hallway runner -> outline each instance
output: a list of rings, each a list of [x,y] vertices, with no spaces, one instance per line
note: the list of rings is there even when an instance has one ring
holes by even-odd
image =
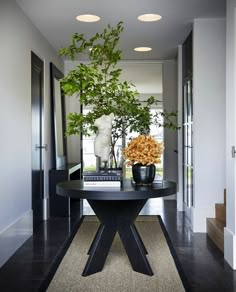
[[[66,253],[53,278],[47,290],[49,292],[59,291],[68,292],[84,292],[146,292],[169,292],[176,291],[174,292],[190,291],[186,287],[188,286],[181,271],[180,275],[178,271],[181,267],[176,268],[174,252],[169,250],[170,240],[166,231],[164,225],[159,216],[139,216],[135,224],[139,232],[148,251],[147,257],[155,276],[148,276],[133,271],[122,244],[118,235],[116,235],[102,272],[97,273],[86,277],[81,276],[83,270],[88,257],[87,250],[95,234],[98,227],[98,222],[95,216],[86,216]]]

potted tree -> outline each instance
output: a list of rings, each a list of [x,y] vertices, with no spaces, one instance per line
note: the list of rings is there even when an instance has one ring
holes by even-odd
[[[115,27],[107,26],[101,33],[97,33],[88,39],[82,34],[75,33],[72,37],[69,46],[58,51],[61,56],[69,56],[73,61],[78,54],[86,54],[88,59],[87,63],[79,63],[76,68],[70,71],[61,81],[62,86],[65,95],[71,96],[76,94],[82,106],[92,106],[91,111],[87,114],[74,112],[69,114],[67,118],[68,121],[66,134],[69,135],[77,134],[90,135],[97,132],[97,128],[94,124],[95,120],[103,115],[115,114],[112,126],[111,145],[111,152],[114,156],[115,168],[117,164],[114,148],[118,139],[130,132],[138,132],[143,133],[148,132],[150,123],[174,129],[178,128],[172,119],[176,117],[176,113],[164,112],[154,115],[150,113],[151,106],[160,102],[151,95],[144,103],[140,102],[136,88],[132,83],[119,80],[122,70],[118,67],[118,63],[121,59],[121,51],[118,47],[121,32],[123,31],[123,23],[119,22]],[[163,119],[164,123],[161,122],[161,115]]]

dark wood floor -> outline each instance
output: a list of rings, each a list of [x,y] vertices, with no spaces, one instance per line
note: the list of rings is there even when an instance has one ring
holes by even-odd
[[[145,207],[142,214],[160,214],[166,228],[184,272],[193,291],[204,292],[224,292],[236,291],[236,274],[224,260],[223,255],[205,234],[199,233],[192,234],[188,221],[182,212],[176,212],[176,205],[175,201],[165,201],[159,200],[151,200]],[[78,228],[79,224],[79,220],[75,216],[70,219],[66,218],[53,218],[42,224],[34,234],[11,258],[0,270],[0,292],[22,291],[26,292],[31,291],[46,291],[47,280],[51,278],[63,254],[69,245],[71,238]]]

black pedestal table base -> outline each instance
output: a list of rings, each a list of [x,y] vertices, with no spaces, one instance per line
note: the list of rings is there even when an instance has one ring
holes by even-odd
[[[88,251],[89,257],[83,272],[81,276],[87,276],[99,272],[103,269],[104,264],[116,233],[118,232],[133,269],[134,271],[148,275],[154,275],[146,257],[147,251],[141,238],[134,224],[134,221],[145,204],[147,200],[143,199],[144,200],[120,200],[111,201],[87,200],[101,223],[93,241]]]
[[[162,182],[144,186],[133,185],[130,179],[123,179],[122,183],[119,189],[112,190],[108,188],[96,187],[85,187],[83,180],[74,180],[58,183],[56,187],[57,194],[66,197],[78,199],[86,199],[94,211],[100,221],[100,225],[93,241],[88,251],[89,257],[82,275],[87,276],[93,274],[102,270],[115,235],[118,232],[134,271],[148,275],[154,275],[146,257],[147,251],[141,238],[134,224],[135,219],[148,199],[153,198],[168,196],[176,193],[176,183],[163,180]]]

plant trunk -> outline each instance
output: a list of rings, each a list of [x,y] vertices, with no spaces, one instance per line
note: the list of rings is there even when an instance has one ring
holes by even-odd
[[[112,144],[111,147],[111,151],[110,152],[113,158],[114,162],[114,168],[117,168],[117,162],[115,152],[115,145]]]

